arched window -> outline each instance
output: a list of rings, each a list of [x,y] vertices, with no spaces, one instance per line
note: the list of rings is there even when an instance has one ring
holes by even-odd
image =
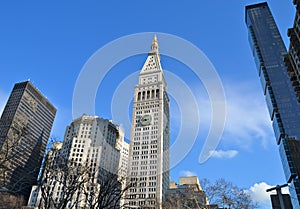
[[[153,89],[151,92],[151,98],[154,98],[155,95],[155,91]]]

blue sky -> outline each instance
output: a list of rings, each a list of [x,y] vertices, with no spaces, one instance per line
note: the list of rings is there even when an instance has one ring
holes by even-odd
[[[171,170],[171,180],[178,181],[179,176],[195,174],[201,179],[206,178],[213,180],[222,177],[248,190],[259,201],[268,208],[269,200],[263,191],[270,185],[285,183],[278,151],[275,142],[257,73],[250,51],[244,19],[244,6],[258,1],[245,0],[213,1],[209,0],[173,1],[136,1],[53,1],[45,2],[37,1],[12,1],[0,3],[0,67],[1,71],[0,84],[0,111],[1,111],[15,82],[30,79],[48,98],[58,109],[56,120],[52,131],[53,135],[63,138],[65,127],[72,121],[72,97],[77,77],[87,60],[99,49],[109,42],[126,35],[143,32],[169,33],[180,37],[190,42],[202,50],[214,65],[221,79],[225,91],[227,106],[227,121],[221,141],[213,157],[201,165],[198,161],[199,155],[209,128],[210,118],[210,105],[204,86],[184,64],[167,56],[162,56],[162,67],[175,74],[186,83],[195,96],[199,108],[200,122],[199,134],[193,147],[184,160]],[[111,108],[113,95],[120,84],[129,75],[140,70],[147,55],[137,55],[122,61],[113,67],[101,84],[96,97],[96,114],[105,118],[112,118]],[[292,1],[270,0],[269,4],[286,45],[288,41],[286,34],[287,29],[292,26],[295,11]],[[171,143],[175,140],[181,123],[180,108],[176,102],[176,98],[171,99]],[[133,95],[133,85],[128,91],[128,95]],[[125,108],[124,111],[131,115],[131,109]]]

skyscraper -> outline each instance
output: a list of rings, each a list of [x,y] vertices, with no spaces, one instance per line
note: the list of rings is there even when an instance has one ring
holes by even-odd
[[[1,191],[6,191],[11,193],[23,195],[27,198],[29,197],[31,187],[36,182],[48,139],[49,138],[56,112],[56,108],[28,81],[24,82],[16,83],[11,93],[0,120],[0,185]]]
[[[169,148],[170,144],[169,127],[169,99],[166,90],[167,85],[163,73],[160,61],[160,56],[158,50],[158,43],[155,35],[151,47],[151,49],[139,75],[139,82],[135,87],[133,108],[132,113],[132,121],[130,141],[129,162],[129,167],[128,174],[131,180],[135,180],[138,182],[136,188],[131,188],[128,193],[129,201],[129,207],[155,209],[161,208],[161,204],[169,187]]]
[[[273,17],[267,3],[258,4],[246,6],[246,23],[248,28],[249,40],[251,48],[262,86],[273,127],[277,143],[279,147],[280,155],[287,182],[290,183],[290,191],[292,202],[294,208],[300,208],[300,185],[299,181],[300,171],[300,116],[300,106],[293,87],[293,83],[291,80],[284,62],[284,56],[287,54],[286,49]]]

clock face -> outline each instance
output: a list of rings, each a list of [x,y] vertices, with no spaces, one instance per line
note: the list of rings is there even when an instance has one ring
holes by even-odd
[[[152,118],[151,115],[145,115],[141,117],[140,120],[140,124],[143,126],[150,125],[151,123]]]

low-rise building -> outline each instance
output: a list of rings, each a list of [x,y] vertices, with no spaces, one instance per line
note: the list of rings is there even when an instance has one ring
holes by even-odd
[[[175,208],[179,209],[184,208],[206,208],[208,205],[208,203],[206,195],[201,186],[199,180],[197,176],[192,176],[188,177],[180,177],[178,185],[176,182],[170,182],[170,186],[168,191],[167,196],[164,202],[164,208]]]

